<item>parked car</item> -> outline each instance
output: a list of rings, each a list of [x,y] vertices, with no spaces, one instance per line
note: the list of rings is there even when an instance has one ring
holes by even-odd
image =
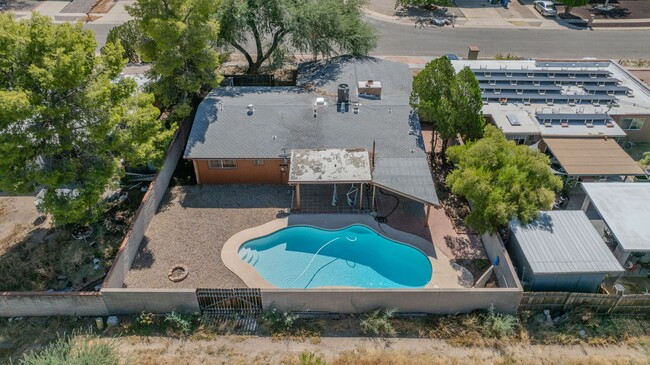
[[[541,15],[546,16],[556,16],[557,14],[557,10],[553,2],[551,1],[540,0],[534,2],[534,6],[535,8]]]

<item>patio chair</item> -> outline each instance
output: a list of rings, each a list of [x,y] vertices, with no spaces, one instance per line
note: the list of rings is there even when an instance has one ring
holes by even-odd
[[[354,184],[352,184],[350,189],[349,190],[346,194],[348,206],[354,207],[356,202],[357,197],[358,189]],[[350,196],[353,195],[353,197]]]

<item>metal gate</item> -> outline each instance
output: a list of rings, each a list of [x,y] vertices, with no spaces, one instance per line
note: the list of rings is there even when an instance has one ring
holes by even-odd
[[[196,293],[201,313],[208,316],[213,317],[252,316],[256,316],[262,312],[262,307],[261,292],[259,288],[248,288],[244,289],[197,289]]]

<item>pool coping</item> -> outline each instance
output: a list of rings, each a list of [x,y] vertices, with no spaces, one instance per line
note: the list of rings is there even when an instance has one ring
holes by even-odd
[[[273,285],[263,278],[254,268],[239,257],[238,253],[241,245],[250,240],[268,235],[285,228],[293,226],[307,226],[319,229],[332,230],[342,229],[355,225],[362,225],[372,230],[383,237],[414,248],[421,252],[428,258],[432,268],[432,276],[428,283],[422,288],[383,288],[387,290],[397,289],[406,290],[415,290],[439,288],[468,288],[473,285],[461,284],[439,287],[440,280],[434,279],[444,279],[438,269],[448,264],[455,270],[462,272],[464,268],[449,262],[449,258],[441,252],[437,251],[432,243],[418,236],[395,229],[386,224],[379,225],[370,215],[335,214],[331,215],[317,214],[296,214],[283,218],[279,218],[258,226],[243,230],[230,237],[225,243],[221,251],[221,259],[225,266],[236,275],[249,287],[266,289],[270,288],[287,289]],[[373,290],[370,288],[365,288],[342,286],[334,286],[330,287],[320,287],[312,289],[342,289]]]

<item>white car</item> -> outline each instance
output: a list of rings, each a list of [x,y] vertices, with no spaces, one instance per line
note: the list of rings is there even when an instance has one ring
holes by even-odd
[[[557,14],[557,10],[553,2],[549,1],[540,0],[534,2],[534,6],[535,8],[541,15],[546,16],[556,16]]]

